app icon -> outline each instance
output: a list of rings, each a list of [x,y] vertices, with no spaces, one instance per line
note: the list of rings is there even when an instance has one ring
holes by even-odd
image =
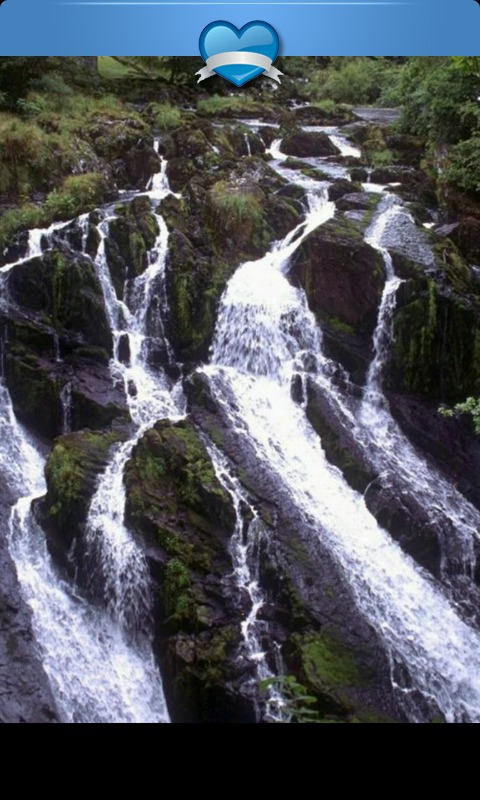
[[[279,39],[276,31],[270,24],[258,20],[247,23],[240,30],[227,21],[215,21],[206,26],[200,35],[199,46],[201,55],[207,65],[196,73],[199,77],[198,82],[217,74],[239,87],[261,74],[280,83],[281,72],[271,65],[279,53]]]

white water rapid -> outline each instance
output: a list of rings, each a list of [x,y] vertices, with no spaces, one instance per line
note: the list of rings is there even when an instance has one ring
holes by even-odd
[[[317,526],[322,541],[342,568],[355,595],[358,607],[383,639],[392,666],[392,680],[403,694],[405,708],[412,721],[422,721],[422,711],[414,700],[416,690],[444,714],[447,721],[480,721],[480,634],[463,620],[459,611],[428,575],[411,560],[378,524],[367,509],[362,497],[350,488],[339,471],[328,463],[318,438],[306,420],[303,408],[290,399],[290,381],[294,362],[306,351],[313,352],[322,366],[321,337],[312,314],[308,310],[303,292],[291,286],[285,275],[291,257],[308,231],[330,218],[333,208],[321,191],[310,193],[308,218],[261,260],[241,265],[230,281],[222,299],[210,366],[206,368],[213,390],[223,409],[229,409],[233,429],[254,444],[260,465],[274,473],[297,507],[299,515]],[[379,409],[369,402],[370,393],[378,390],[383,344],[389,336],[377,330],[375,360],[370,372],[365,401],[375,411],[373,420],[362,419],[373,437]],[[379,319],[379,327],[387,326],[388,310],[398,281],[390,270]],[[370,232],[370,241],[380,247],[382,220]],[[272,145],[272,154],[281,161],[279,142]],[[457,525],[462,524],[453,505],[449,510]],[[462,512],[470,505],[461,496]],[[398,676],[407,670],[409,677],[400,681]],[[384,425],[377,446],[387,432]],[[397,444],[395,439],[388,444],[388,451]],[[429,492],[439,492],[435,483]],[[451,488],[449,498],[456,496]]]
[[[201,368],[208,377],[214,397],[231,421],[230,434],[254,448],[258,463],[288,496],[300,520],[331,555],[352,590],[357,609],[374,628],[388,655],[392,680],[409,721],[427,721],[440,712],[448,722],[480,722],[480,633],[458,601],[457,588],[473,593],[474,541],[480,529],[480,513],[413,447],[392,418],[382,387],[383,371],[392,341],[392,320],[400,279],[395,275],[388,247],[388,233],[392,226],[414,224],[402,204],[379,186],[368,184],[369,190],[385,193],[366,233],[366,241],[383,255],[386,277],[373,344],[374,353],[362,395],[345,393],[335,379],[339,367],[323,355],[321,330],[309,309],[304,292],[287,280],[291,263],[304,238],[335,215],[335,203],[328,201],[328,184],[286,165],[279,138],[270,147],[271,164],[282,177],[303,187],[308,205],[305,219],[260,259],[239,265],[221,299],[210,364]],[[0,470],[14,501],[10,517],[9,543],[24,597],[32,611],[34,632],[62,722],[169,723],[162,683],[151,649],[151,585],[146,558],[125,523],[125,466],[141,436],[160,418],[179,419],[186,413],[182,387],[157,366],[152,367],[152,347],[162,350],[161,362],[174,359],[163,326],[167,305],[165,282],[168,230],[156,206],[169,192],[165,160],[146,188],[160,229],[145,272],[125,284],[123,297],[119,300],[108,267],[105,244],[115,212],[110,207],[100,212],[100,242],[94,264],[101,284],[115,345],[110,367],[114,381],[124,386],[131,423],[127,440],[115,445],[91,501],[86,528],[86,558],[94,597],[102,596],[103,607],[92,606],[54,567],[35,517],[35,501],[46,493],[44,448],[17,422],[5,384],[0,383]],[[442,575],[436,580],[414,562],[377,523],[360,494],[349,487],[340,471],[328,462],[317,434],[308,423],[304,406],[291,398],[292,375],[300,373],[306,381],[306,362],[317,366],[309,376],[336,410],[376,472],[407,496],[415,496],[442,540]],[[219,480],[230,493],[238,517],[230,548],[238,591],[249,603],[242,625],[243,640],[239,656],[254,665],[257,680],[271,677],[276,654],[267,651],[269,617],[260,615],[265,601],[261,584],[259,551],[263,536],[267,535],[228,459],[212,443],[206,443]],[[0,304],[9,308],[4,276],[17,264],[39,254],[65,222],[30,232],[26,257],[0,268]],[[321,169],[328,177],[348,177],[347,167],[321,159],[303,159],[305,167]],[[309,129],[325,131],[345,157],[356,158],[361,154],[338,130],[324,127]],[[64,434],[71,430],[72,384],[66,383],[61,395]],[[281,699],[273,690],[266,704],[270,719],[282,719]],[[85,252],[90,222],[87,214],[76,220]],[[54,345],[54,359],[62,364],[58,336]],[[260,121],[245,121],[253,129],[262,127]],[[250,139],[245,135],[245,148],[250,155]]]
[[[58,576],[46,548],[44,534],[38,527],[31,510],[32,500],[45,494],[44,458],[28,435],[16,421],[7,392],[1,387],[2,440],[10,445],[0,450],[2,466],[20,497],[11,514],[10,544],[24,596],[32,608],[34,629],[61,719],[66,722],[169,722],[159,671],[152,656],[150,637],[150,581],[144,556],[123,522],[125,502],[124,468],[134,446],[144,431],[160,418],[168,416],[178,418],[183,414],[181,389],[172,388],[161,370],[152,371],[147,364],[149,336],[164,341],[162,321],[163,283],[168,234],[163,218],[156,214],[159,230],[157,240],[149,256],[150,263],[144,273],[125,287],[125,301],[117,300],[105,257],[105,238],[111,217],[100,223],[101,241],[95,263],[104,294],[115,343],[115,355],[111,363],[112,374],[124,383],[129,409],[134,425],[131,439],[117,447],[92,500],[87,526],[87,542],[91,552],[92,581],[102,583],[106,610],[93,608]],[[160,173],[153,177],[147,193],[155,204],[169,193],[164,161]],[[42,244],[60,224],[49,229],[30,232],[27,258],[41,253]],[[63,423],[64,433],[69,431],[71,386],[67,383],[62,391]],[[121,336],[128,336],[130,355],[128,364],[121,363],[118,357],[118,344]],[[84,246],[86,242],[87,216],[78,219]],[[155,300],[157,313],[148,317]]]

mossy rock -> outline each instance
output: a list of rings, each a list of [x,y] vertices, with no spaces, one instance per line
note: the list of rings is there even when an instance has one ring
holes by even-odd
[[[83,138],[90,142],[96,154],[110,162],[122,157],[132,148],[136,146],[140,138],[151,142],[152,138],[149,127],[139,114],[123,109],[117,113],[112,110],[104,113],[96,112],[87,118],[80,132]]]
[[[46,531],[50,551],[59,564],[71,572],[74,567],[68,557],[74,540],[79,535],[86,520],[92,496],[96,488],[99,474],[106,468],[109,460],[110,448],[126,436],[119,431],[102,432],[82,431],[63,436],[57,439],[47,461],[45,469],[47,492],[40,506],[41,521]]]
[[[300,246],[291,273],[292,278],[300,283],[305,290],[309,306],[320,319],[325,314],[352,328],[355,332],[371,334],[375,326],[377,313],[385,278],[384,264],[381,255],[364,241],[363,234],[360,226],[346,218],[334,218],[309,235]],[[358,291],[358,286],[362,286],[362,292]]]
[[[51,440],[62,431],[62,406],[59,396],[61,386],[52,372],[49,365],[45,364],[27,351],[23,351],[14,345],[10,345],[5,361],[5,380],[10,393],[14,410],[21,422],[43,439]]]
[[[355,652],[330,631],[323,630],[319,632],[307,632],[303,634],[292,634],[287,645],[288,662],[296,665],[296,674],[311,696],[316,697],[319,716],[337,715],[345,722],[359,704],[352,698],[356,691],[368,682],[369,677],[359,665]]]
[[[8,274],[8,290],[13,301],[28,312],[34,312],[40,322],[50,326],[60,333],[77,337],[79,345],[82,342],[112,351],[112,336],[107,318],[102,289],[93,265],[89,259],[64,249],[56,248],[45,252],[42,256],[17,265]]]
[[[166,692],[174,711],[174,720],[182,721],[227,721],[221,708],[225,704],[239,705],[228,688],[238,668],[235,657],[241,642],[242,603],[236,608],[232,598],[238,591],[231,582],[233,567],[230,552],[230,540],[237,519],[231,497],[218,480],[207,450],[191,422],[187,419],[177,422],[161,421],[143,436],[135,447],[125,472],[127,521],[137,534],[149,560],[155,589],[157,639]],[[207,696],[216,697],[218,708],[214,711],[204,702]]]
[[[151,209],[149,197],[137,197],[130,203],[121,206],[118,210],[119,214],[109,225],[109,234],[105,243],[105,251],[117,297],[123,300],[124,286],[126,279],[136,279],[148,266],[148,252],[153,248],[159,232],[158,223]]]
[[[296,197],[282,196],[278,192],[285,184],[262,159],[252,157],[224,168],[224,177],[216,179],[194,171],[182,193],[182,199],[166,198],[160,208],[170,231],[166,276],[166,288],[168,301],[167,334],[179,361],[189,362],[207,359],[215,328],[218,304],[228,281],[236,267],[245,261],[262,257],[272,241],[283,236],[297,224],[300,218],[301,206]]]
[[[135,448],[126,469],[127,507],[130,522],[144,531],[149,545],[157,546],[167,554],[179,555],[183,539],[185,546],[183,559],[187,567],[207,566],[215,552],[223,553],[225,541],[232,532],[235,521],[235,516],[231,499],[216,477],[212,463],[206,449],[191,423],[185,420],[177,423],[161,421],[143,437]],[[182,525],[176,526],[177,515],[183,522],[183,527],[192,535],[195,530],[196,543],[195,552],[190,550],[188,536],[182,537]]]
[[[471,395],[477,395],[480,389],[480,310],[458,294],[441,292],[435,280],[419,281],[403,290],[394,316],[391,358],[386,377],[387,387],[395,391],[421,395],[429,399],[450,404],[460,401]]]

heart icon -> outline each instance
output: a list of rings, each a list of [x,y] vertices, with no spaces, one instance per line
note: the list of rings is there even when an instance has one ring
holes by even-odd
[[[279,43],[278,35],[273,27],[265,22],[256,20],[246,24],[240,30],[227,21],[218,21],[210,23],[201,33],[199,42],[200,52],[208,67],[210,59],[211,70],[239,87],[264,72],[268,72],[268,68],[278,55]],[[272,68],[274,80],[279,80],[275,75],[282,74]],[[209,76],[210,72],[204,68],[204,75],[199,80]],[[217,66],[218,60],[223,62]],[[235,54],[238,54],[236,63]]]

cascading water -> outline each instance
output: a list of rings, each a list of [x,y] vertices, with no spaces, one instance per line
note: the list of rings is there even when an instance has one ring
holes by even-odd
[[[372,464],[384,474],[395,473],[395,482],[400,490],[413,492],[421,504],[428,509],[432,526],[437,530],[442,542],[442,572],[452,582],[452,574],[461,573],[458,577],[461,593],[470,588],[476,598],[477,591],[471,584],[466,586],[462,575],[471,580],[475,569],[474,543],[480,529],[480,514],[426,459],[419,454],[406,438],[390,414],[388,404],[382,389],[382,376],[384,367],[389,355],[392,335],[392,317],[395,306],[396,292],[402,281],[394,274],[391,257],[383,244],[390,225],[394,227],[399,219],[408,217],[413,227],[413,221],[398,200],[389,194],[380,204],[365,239],[383,255],[386,271],[386,281],[379,310],[377,325],[374,336],[374,356],[369,369],[362,403],[355,420],[356,438],[364,443]]]
[[[61,718],[67,722],[169,722],[160,676],[152,655],[150,637],[150,582],[145,559],[123,522],[125,499],[123,476],[125,464],[141,434],[160,417],[182,415],[182,393],[171,386],[161,371],[153,372],[148,365],[148,336],[163,336],[162,324],[148,319],[154,293],[159,292],[159,312],[163,301],[162,282],[168,235],[164,221],[158,214],[159,235],[150,255],[150,263],[145,273],[126,287],[126,302],[119,301],[113,288],[105,255],[105,237],[108,232],[109,217],[100,224],[101,239],[96,264],[115,341],[115,356],[111,364],[112,374],[124,380],[131,415],[135,428],[132,438],[117,448],[92,500],[87,527],[87,544],[95,554],[95,568],[103,583],[107,611],[91,607],[59,578],[47,552],[44,535],[37,526],[31,508],[33,499],[45,495],[44,458],[15,419],[7,391],[1,387],[3,439],[9,447],[0,451],[5,477],[11,477],[13,489],[20,498],[11,513],[10,544],[23,592],[33,611],[33,625]],[[31,231],[27,258],[41,253],[42,247],[61,224],[57,222],[51,229]],[[148,194],[154,203],[169,192],[164,161],[160,173],[152,179]],[[62,393],[64,433],[70,429],[70,386],[67,382]],[[130,360],[126,366],[116,356],[121,335],[129,336]],[[84,248],[88,232],[87,215],[78,219]],[[7,265],[2,271],[7,272],[15,265]]]
[[[154,294],[158,292],[160,307],[164,301],[164,273],[167,250],[168,233],[164,220],[156,214],[159,231],[157,240],[150,254],[150,263],[145,272],[125,285],[125,301],[118,300],[111,279],[105,253],[105,238],[108,233],[109,217],[100,226],[102,240],[95,263],[102,286],[114,337],[114,356],[111,366],[112,374],[123,381],[129,409],[135,428],[134,436],[118,447],[100,482],[91,504],[86,526],[87,559],[91,567],[90,571],[92,584],[101,583],[106,604],[113,616],[128,630],[136,632],[149,628],[151,609],[150,582],[146,560],[123,521],[125,503],[124,470],[134,447],[145,431],[161,418],[180,419],[184,412],[181,388],[172,391],[171,382],[160,369],[154,373],[148,365],[149,334],[153,333],[168,349],[160,314],[156,314],[156,331],[150,331],[149,314]],[[164,161],[161,171],[152,179],[148,193],[152,200],[158,201],[169,193]],[[122,337],[128,337],[130,355],[127,365],[118,359],[118,345]]]
[[[34,442],[16,421],[7,390],[0,386],[0,416],[2,432],[1,469],[12,492],[21,496],[11,512],[9,543],[24,597],[32,609],[35,637],[41,649],[43,664],[51,683],[60,718],[63,722],[156,722],[168,720],[160,679],[150,649],[139,643],[134,646],[127,642],[108,615],[91,607],[59,578],[47,551],[44,533],[38,528],[31,510],[32,501],[45,494],[44,459]]]
[[[391,323],[398,284],[384,240],[385,232],[406,210],[387,196],[367,233],[367,241],[383,254],[387,275],[374,341],[374,354],[362,400],[344,397],[331,378],[331,363],[322,354],[322,335],[301,291],[286,280],[290,260],[305,237],[334,214],[335,206],[327,200],[325,185],[283,165],[286,158],[277,139],[269,150],[278,173],[308,190],[307,218],[260,260],[243,264],[232,277],[222,299],[210,366],[206,367],[214,394],[228,412],[235,435],[254,444],[258,461],[275,476],[308,526],[330,551],[352,587],[357,606],[381,637],[390,660],[392,682],[402,694],[406,711],[411,721],[424,721],[440,710],[448,721],[480,721],[480,636],[436,582],[403,553],[367,510],[362,497],[349,487],[338,470],[327,462],[318,438],[306,420],[303,408],[291,399],[291,374],[312,355],[319,371],[311,377],[332,400],[379,471],[394,473],[402,492],[415,492],[428,511],[433,525],[445,533],[445,570],[449,560],[448,539],[455,540],[454,559],[462,562],[466,576],[474,570],[472,540],[480,526],[480,515],[410,444],[391,417],[382,389],[382,373],[391,341]],[[0,468],[17,501],[10,517],[10,544],[24,595],[32,608],[34,629],[62,720],[69,722],[168,722],[160,676],[153,660],[150,642],[150,583],[146,561],[124,523],[125,491],[123,476],[127,460],[142,434],[160,417],[179,418],[184,414],[183,393],[163,372],[148,365],[152,338],[169,353],[162,320],[166,300],[163,286],[168,230],[158,214],[159,233],[146,272],[125,286],[124,299],[118,300],[106,261],[105,242],[112,217],[107,215],[99,225],[101,239],[95,263],[103,291],[114,340],[113,378],[123,382],[133,424],[129,440],[118,445],[91,501],[86,538],[92,582],[101,586],[106,609],[94,608],[57,576],[31,509],[32,501],[45,494],[44,457],[37,444],[16,421],[6,387],[0,384]],[[252,522],[244,524],[242,510],[248,499],[223,456],[213,446],[208,448],[219,478],[231,494],[238,517],[231,547],[238,588],[249,596],[250,610],[242,625],[245,656],[256,665],[258,678],[269,677],[260,610],[263,600],[258,571],[259,523],[252,508]],[[56,229],[67,223],[57,223],[49,229],[30,231],[27,258],[40,254]],[[164,160],[159,173],[150,180],[147,192],[154,204],[169,193]],[[343,154],[355,157],[359,152],[333,129],[324,129]],[[346,175],[346,168],[317,159],[304,159],[306,165],[320,167],[333,176]],[[62,394],[64,432],[71,427],[68,383]],[[86,248],[90,220],[83,214],[76,222],[82,233],[82,250]],[[280,699],[271,696],[272,717]],[[0,272],[7,273],[16,264],[7,264]],[[2,290],[1,304],[9,303]]]
[[[362,498],[349,487],[337,469],[328,464],[317,437],[305,419],[304,411],[290,397],[291,365],[299,351],[314,350],[320,363],[325,362],[320,349],[321,338],[312,314],[308,311],[303,293],[291,286],[284,275],[289,260],[307,232],[330,216],[323,199],[323,213],[310,212],[304,227],[300,226],[262,260],[242,265],[231,279],[222,299],[209,374],[212,388],[224,409],[228,407],[233,431],[254,443],[260,463],[275,475],[289,493],[301,516],[313,523],[344,572],[354,592],[358,607],[382,637],[392,666],[392,681],[404,695],[404,704],[412,722],[423,719],[423,712],[415,700],[415,689],[431,707],[432,714],[438,707],[448,721],[480,721],[480,635],[461,619],[460,613],[426,575],[391,539],[378,525],[366,508]],[[398,677],[406,671],[408,680]]]
[[[239,654],[255,664],[255,686],[260,681],[265,681],[274,677],[267,663],[266,653],[261,644],[262,627],[259,622],[258,615],[265,602],[264,595],[260,585],[259,572],[259,551],[264,528],[255,510],[249,502],[245,492],[229,468],[227,460],[209,440],[206,445],[218,479],[230,495],[235,509],[236,523],[230,546],[236,583],[240,591],[249,597],[250,611],[242,623],[243,651]],[[272,684],[266,696],[265,708],[256,707],[257,718],[267,718],[274,721],[284,721],[282,710],[284,703],[280,693]],[[247,508],[249,518],[247,522],[245,511]]]

